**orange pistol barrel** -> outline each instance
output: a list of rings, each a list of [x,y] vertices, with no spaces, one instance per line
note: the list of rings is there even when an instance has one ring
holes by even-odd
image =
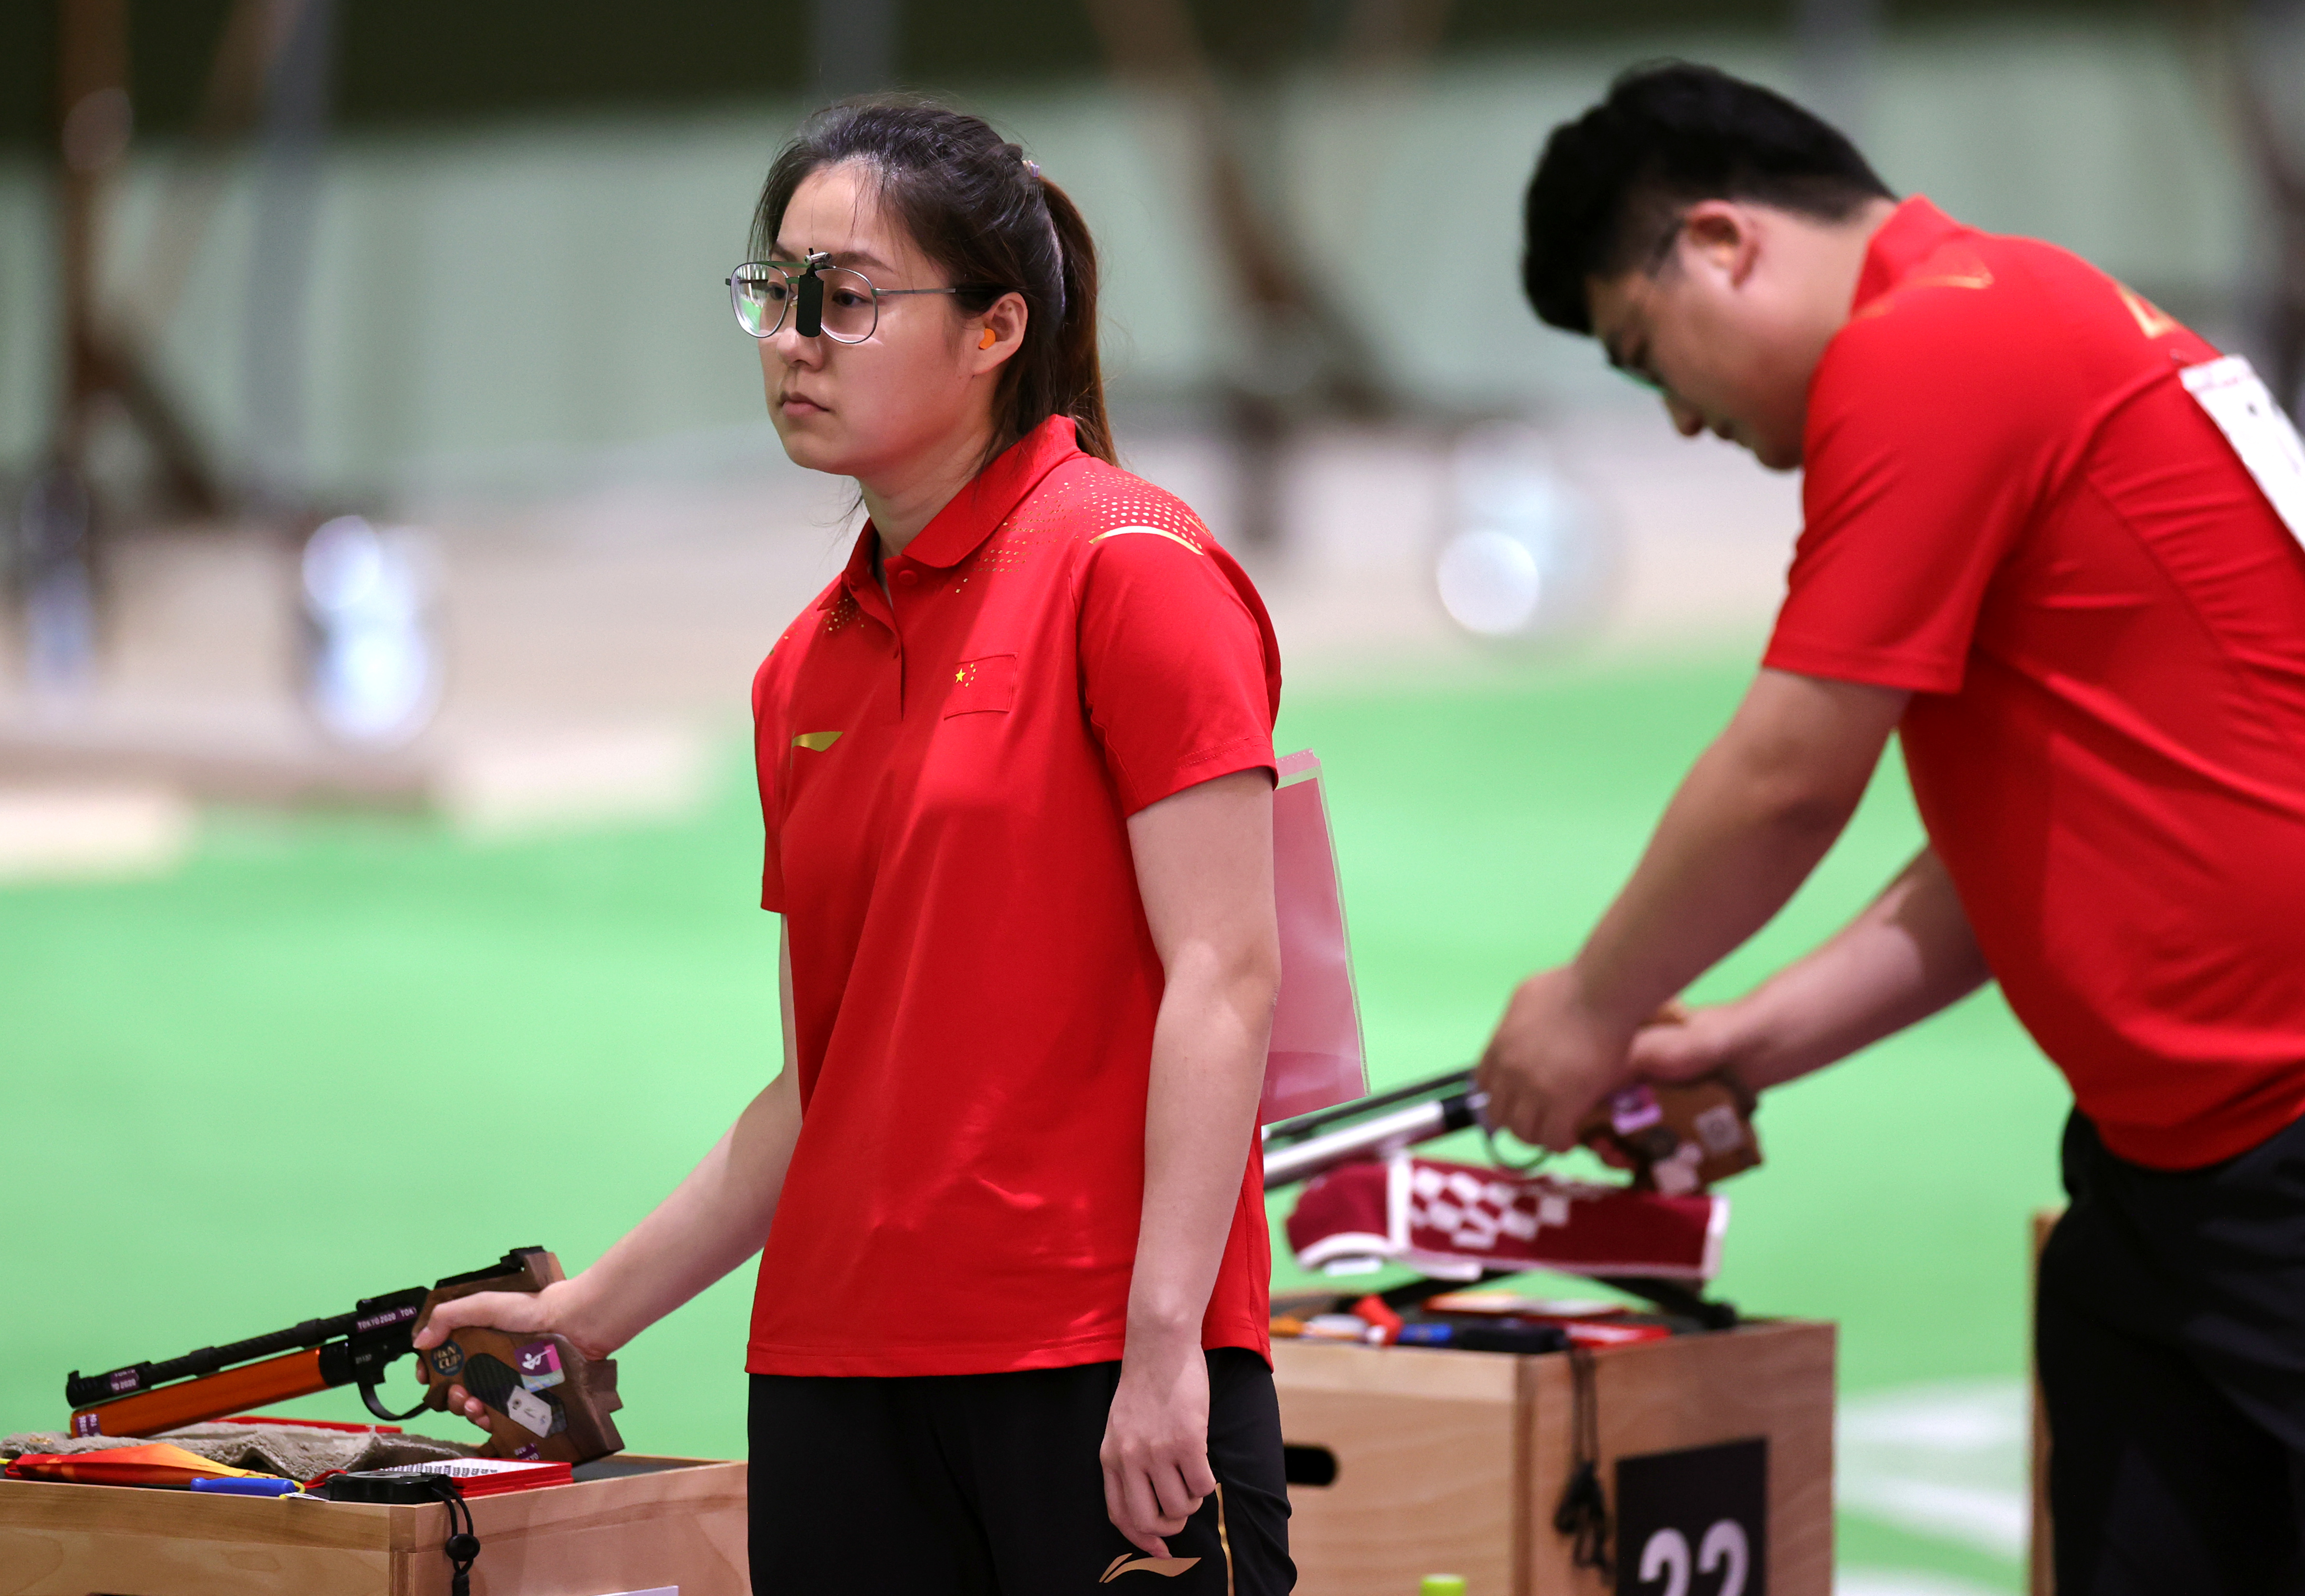
[[[138,1437],[248,1411],[268,1404],[330,1388],[320,1370],[322,1349],[315,1346],[74,1411],[72,1433]]]

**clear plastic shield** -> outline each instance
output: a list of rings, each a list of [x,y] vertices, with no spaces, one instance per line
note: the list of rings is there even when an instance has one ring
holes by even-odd
[[[1271,1123],[1359,1098],[1367,1093],[1365,1055],[1339,880],[1317,758],[1308,750],[1281,759],[1274,800],[1275,886],[1282,965],[1260,1109],[1260,1123]]]

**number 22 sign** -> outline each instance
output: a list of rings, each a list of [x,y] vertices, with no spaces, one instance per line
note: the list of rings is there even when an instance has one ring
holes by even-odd
[[[1767,1442],[1756,1439],[1619,1459],[1616,1465],[1618,1596],[1766,1596]]]

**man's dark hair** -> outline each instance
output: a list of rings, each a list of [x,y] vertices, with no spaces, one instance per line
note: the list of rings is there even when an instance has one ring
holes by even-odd
[[[1895,198],[1847,138],[1816,115],[1773,91],[1704,65],[1671,62],[1636,66],[1616,78],[1605,100],[1551,132],[1526,194],[1522,285],[1537,316],[1550,326],[1581,334],[1592,333],[1586,279],[1614,276],[1655,258],[1688,206],[1706,199],[1748,200],[1830,221],[1844,220],[1869,200]]]

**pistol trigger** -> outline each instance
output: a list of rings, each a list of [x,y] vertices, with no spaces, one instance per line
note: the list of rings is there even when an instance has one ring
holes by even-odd
[[[358,1387],[363,1402],[370,1413],[384,1422],[396,1423],[416,1416],[431,1405],[432,1388],[428,1387],[426,1398],[404,1413],[395,1413],[387,1408],[378,1396],[378,1386],[364,1382]]]

